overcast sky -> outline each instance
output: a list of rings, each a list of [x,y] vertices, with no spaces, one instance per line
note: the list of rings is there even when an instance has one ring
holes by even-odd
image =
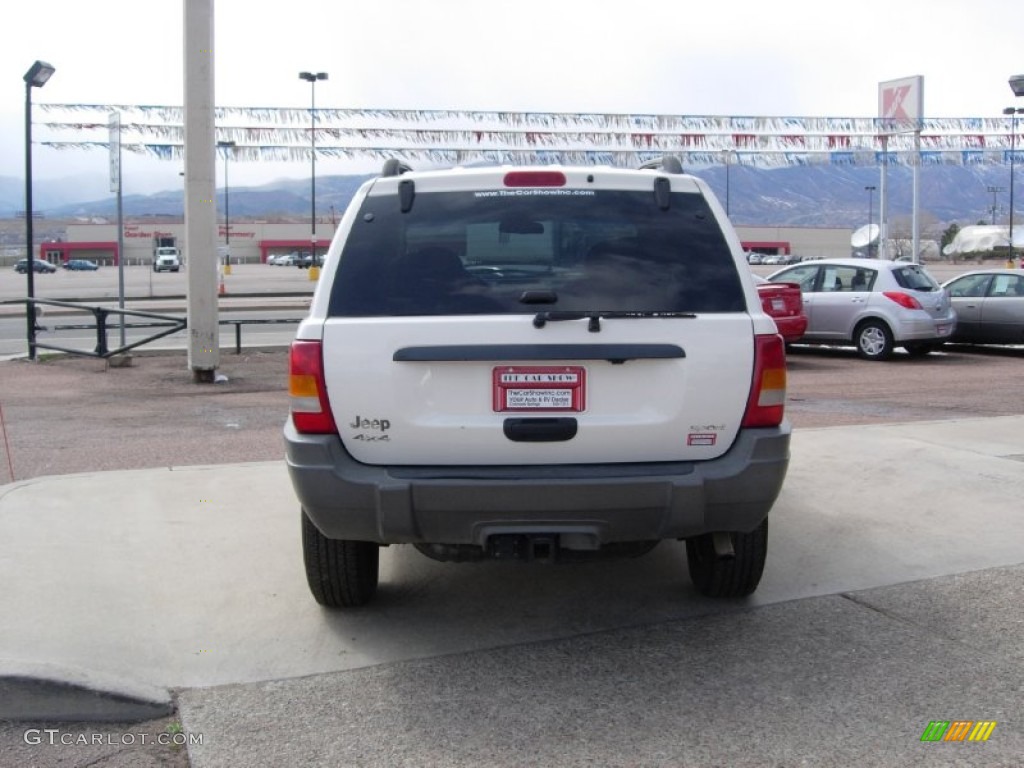
[[[878,82],[922,75],[925,117],[976,117],[997,115],[1014,101],[1007,78],[1024,71],[1024,2],[1017,0],[861,0],[835,4],[800,0],[701,2],[674,0],[331,0],[290,0],[277,4],[238,0],[214,0],[216,99],[217,106],[308,108],[310,88],[297,78],[299,70],[328,71],[329,81],[317,83],[317,106],[328,108],[439,109],[718,115],[876,117]],[[44,88],[33,90],[33,103],[183,104],[183,0],[49,0],[44,3],[5,2],[0,16],[5,33],[0,52],[0,176],[24,176],[24,73],[36,58],[52,63],[58,71]],[[106,176],[107,156],[103,150],[63,152],[36,146],[33,163],[37,179],[84,171]],[[166,188],[180,169],[180,163],[125,155],[125,192]],[[233,163],[232,186],[309,175],[304,163]],[[366,171],[323,160],[317,174]]]

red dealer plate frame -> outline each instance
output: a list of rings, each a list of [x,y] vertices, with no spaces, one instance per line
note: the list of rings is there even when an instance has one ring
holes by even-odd
[[[503,366],[492,369],[492,404],[494,412],[582,412],[586,406],[586,369],[581,366]]]

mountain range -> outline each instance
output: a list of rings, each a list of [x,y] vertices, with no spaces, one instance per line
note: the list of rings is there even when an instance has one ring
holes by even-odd
[[[803,166],[768,169],[732,166],[727,173],[724,165],[692,170],[709,183],[724,205],[727,197],[730,216],[736,224],[750,226],[859,227],[878,219],[880,175],[877,167]],[[922,231],[942,229],[954,222],[961,226],[992,221],[994,203],[996,224],[1007,220],[1010,181],[1007,167],[942,165],[921,167],[919,186]],[[49,219],[96,218],[110,219],[117,215],[114,195],[102,196],[106,178],[69,177],[36,181],[33,190],[33,208]],[[249,218],[308,217],[310,206],[309,180],[289,179],[258,186],[230,187],[230,215]],[[341,215],[355,191],[370,175],[317,176],[317,210],[321,216]],[[183,212],[183,192],[179,189],[144,195],[124,195],[122,202],[125,217],[158,215],[181,216]],[[912,208],[912,172],[907,167],[892,167],[887,176],[890,225],[909,220]],[[0,177],[0,218],[14,217],[24,210],[24,181],[13,177]],[[218,197],[223,204],[223,188],[218,188]]]

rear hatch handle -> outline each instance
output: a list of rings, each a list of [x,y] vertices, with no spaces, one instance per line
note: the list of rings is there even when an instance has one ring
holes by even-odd
[[[577,432],[577,419],[570,417],[517,417],[504,419],[503,429],[505,436],[510,440],[518,442],[550,442],[567,441],[573,438]]]

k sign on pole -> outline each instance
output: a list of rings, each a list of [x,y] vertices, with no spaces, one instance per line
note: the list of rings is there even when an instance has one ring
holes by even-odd
[[[188,344],[188,359],[194,383],[213,382],[219,362],[219,338],[217,294],[217,219],[215,203],[215,143],[213,29],[214,25],[213,0],[184,0],[184,142],[185,164],[185,246],[183,263],[187,272]]]
[[[923,76],[915,76],[880,83],[878,111],[880,132],[883,138],[883,146],[887,146],[889,135],[914,132],[914,155],[911,160],[913,184],[912,207],[912,258],[915,263],[919,261],[920,244],[919,229],[919,185],[920,163],[920,138],[923,115]],[[888,202],[885,181],[888,157],[884,157],[881,169],[880,211],[881,227],[880,239],[884,248],[888,233]]]

